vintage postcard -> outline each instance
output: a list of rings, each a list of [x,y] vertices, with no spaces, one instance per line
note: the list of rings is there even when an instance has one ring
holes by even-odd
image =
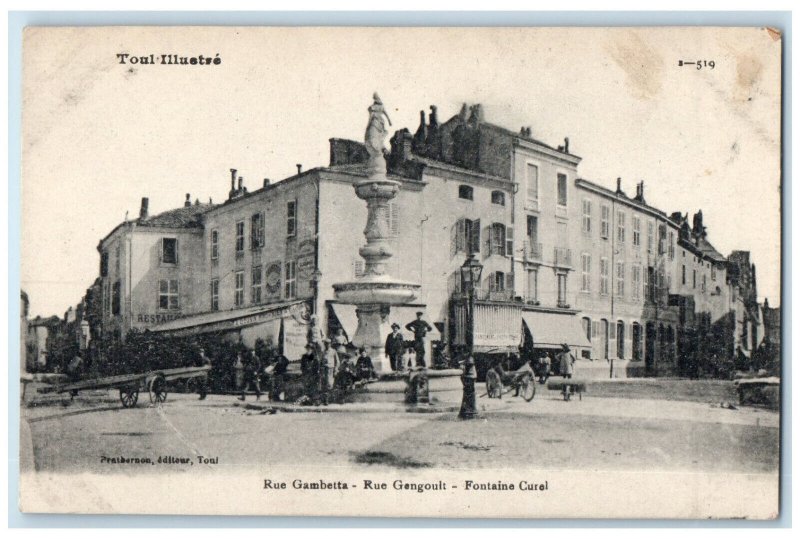
[[[781,31],[770,28],[534,28],[26,27],[23,45],[20,411],[20,507],[23,512],[56,513],[546,518],[774,519],[779,517],[781,345]]]

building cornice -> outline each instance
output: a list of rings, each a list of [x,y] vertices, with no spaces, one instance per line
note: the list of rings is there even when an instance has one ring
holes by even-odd
[[[513,145],[527,150],[534,151],[547,156],[553,159],[570,165],[576,167],[582,161],[581,157],[556,150],[546,145],[528,139],[517,137],[513,137]]]
[[[575,186],[584,189],[600,196],[608,200],[625,205],[629,207],[640,211],[662,221],[670,226],[675,230],[679,230],[679,225],[673,222],[666,214],[666,213],[651,206],[633,201],[625,195],[619,195],[602,186],[593,183],[587,180],[578,177],[575,181]]]

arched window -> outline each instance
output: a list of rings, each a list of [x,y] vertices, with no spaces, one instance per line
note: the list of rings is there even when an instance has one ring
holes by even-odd
[[[588,340],[591,342],[592,334],[592,328],[591,319],[588,317],[583,317],[582,320],[582,327],[585,334]]]
[[[491,196],[491,203],[503,206],[505,205],[505,195],[506,194],[501,191],[492,191]]]
[[[466,185],[459,185],[458,195],[460,199],[473,200],[473,187]]]

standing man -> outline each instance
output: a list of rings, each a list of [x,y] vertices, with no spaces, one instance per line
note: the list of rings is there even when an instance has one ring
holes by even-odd
[[[557,357],[561,375],[566,379],[571,379],[573,374],[574,364],[576,360],[574,355],[572,354],[568,345],[566,344],[562,344],[562,350]]]
[[[198,377],[198,385],[199,400],[203,400],[206,398],[208,391],[208,378],[210,370]],[[212,367],[212,362],[205,354],[204,348],[200,347],[198,351],[198,356],[197,365],[204,368],[205,366]]]
[[[306,352],[301,358],[301,371],[303,376],[304,386],[304,395],[312,402],[316,402],[319,382],[319,361],[314,350],[314,345],[309,342],[306,346]]]
[[[432,331],[433,327],[427,322],[422,319],[423,311],[416,312],[416,319],[405,326],[407,330],[414,332],[414,347],[416,354],[416,365],[419,367],[425,367],[425,339],[427,332]]]
[[[389,357],[391,369],[395,371],[401,370],[402,366],[402,359],[404,352],[404,339],[400,331],[400,326],[396,323],[391,324],[392,332],[387,337],[385,344],[385,354]]]
[[[323,405],[327,406],[329,401],[329,392],[333,385],[333,381],[335,370],[338,366],[339,360],[337,352],[331,346],[331,342],[326,337],[323,341],[324,347],[324,352],[320,364],[320,396]]]
[[[260,382],[263,369],[262,363],[255,350],[251,350],[247,355],[247,358],[245,362],[245,382],[243,386],[239,400],[244,401],[247,388],[252,384],[254,386],[256,394],[256,401],[260,400],[261,393]]]

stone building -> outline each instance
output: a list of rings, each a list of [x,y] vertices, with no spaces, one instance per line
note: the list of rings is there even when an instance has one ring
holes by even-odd
[[[739,345],[747,351],[759,342],[754,270],[746,252],[735,252],[727,259],[712,247],[699,211],[690,227],[687,215],[665,213],[645,202],[643,181],[637,184],[635,196],[627,196],[619,179],[615,191],[578,176],[579,157],[570,152],[569,139],[555,147],[535,139],[529,126],[517,132],[486,122],[481,105],[463,106],[460,113],[440,124],[436,107],[421,113],[417,131],[397,130],[386,153],[387,176],[401,185],[385,216],[394,252],[388,272],[395,278],[422,284],[415,304],[392,309],[385,322],[406,325],[419,310],[435,328],[428,344],[464,344],[466,296],[460,285],[460,268],[469,255],[478,258],[484,269],[476,295],[473,332],[475,351],[481,358],[519,352],[542,354],[570,344],[590,376],[693,374],[700,360],[695,351],[712,336],[721,348],[702,353],[731,355]],[[317,314],[328,334],[342,328],[351,339],[358,325],[354,306],[336,302],[332,285],[357,278],[365,270],[359,252],[367,210],[352,186],[367,176],[365,144],[345,139],[330,139],[330,163],[275,182],[265,181],[251,191],[232,168],[228,200],[216,205],[185,202],[183,207],[150,217],[146,197],[138,219],[121,223],[99,244],[103,338],[123,338],[132,328],[174,335],[213,334],[252,346],[257,338],[273,341],[292,361],[300,356],[310,314]]]

